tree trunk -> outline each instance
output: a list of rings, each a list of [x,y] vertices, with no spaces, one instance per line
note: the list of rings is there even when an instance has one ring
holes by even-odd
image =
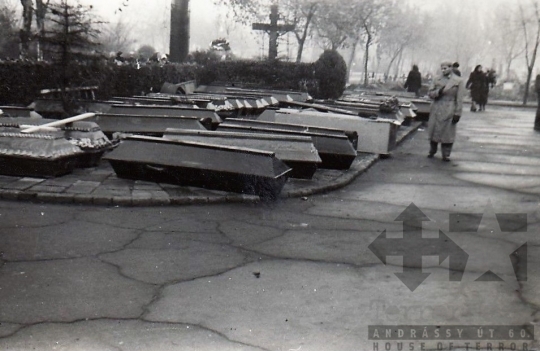
[[[356,40],[353,44],[351,49],[351,53],[349,58],[347,66],[348,66],[347,73],[346,81],[349,82],[351,72],[354,60],[356,54],[356,50],[358,42],[358,40]]]
[[[403,49],[399,54],[398,59],[396,63],[396,76],[398,76],[400,72],[404,71],[403,70],[403,62],[404,64],[403,56]]]
[[[531,81],[532,73],[532,67],[529,67],[527,71],[527,78],[526,82],[524,95],[523,100],[523,105],[526,105],[528,101],[529,89]]]
[[[45,33],[45,17],[49,1],[45,2],[42,0],[36,0],[36,22],[38,31],[37,52],[37,57],[38,61],[43,61],[43,48],[42,39]]]
[[[295,30],[295,35],[297,39],[298,43],[298,47],[296,59],[296,63],[300,63],[302,58],[303,50],[307,36],[309,32],[309,27],[314,14],[314,13],[311,8],[310,11],[306,19],[306,23],[303,29],[302,34],[300,37],[296,31]]]
[[[395,60],[401,55],[402,49],[401,47],[399,50],[395,52],[390,61],[388,65],[386,70],[385,74],[387,77],[390,73],[391,68]],[[399,66],[399,60],[397,63],[397,66]]]
[[[540,42],[540,22],[539,24],[538,22],[537,27],[536,39],[530,63],[527,68],[527,80],[525,88],[524,96],[523,101],[523,105],[527,104],[531,80],[535,63]]]
[[[31,39],[31,29],[33,14],[33,0],[20,0],[23,7],[23,20],[22,27],[20,31],[20,59],[27,59],[29,56],[29,46]]]
[[[372,37],[370,32],[368,30],[367,34],[367,38],[365,46],[364,61],[364,87],[367,87],[369,83],[368,65],[369,55],[369,46],[371,45]]]

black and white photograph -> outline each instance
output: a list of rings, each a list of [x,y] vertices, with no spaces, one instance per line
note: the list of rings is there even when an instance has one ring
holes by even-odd
[[[540,0],[0,0],[0,350],[16,351],[528,351],[540,349]]]

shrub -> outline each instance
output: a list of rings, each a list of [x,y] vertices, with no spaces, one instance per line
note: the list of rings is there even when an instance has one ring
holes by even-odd
[[[318,92],[314,93],[314,97],[324,99],[336,99],[340,97],[345,89],[347,78],[347,65],[343,58],[338,52],[331,50],[325,50],[315,63],[315,71],[314,76],[319,82]]]
[[[334,53],[327,53],[316,63],[297,63],[274,61],[256,61],[252,60],[218,61],[209,60],[206,64],[188,63],[170,63],[163,65],[151,63],[138,68],[134,65],[124,65],[118,66],[110,61],[98,60],[74,64],[71,71],[69,87],[98,86],[97,99],[108,99],[114,96],[131,96],[160,91],[164,82],[176,83],[185,81],[196,80],[198,84],[208,84],[218,82],[247,87],[258,87],[272,89],[306,91],[311,95],[323,98],[335,98],[341,95],[345,86],[345,64],[342,58]],[[28,105],[38,97],[41,89],[53,89],[59,87],[60,75],[51,64],[35,62],[0,62],[0,104]]]

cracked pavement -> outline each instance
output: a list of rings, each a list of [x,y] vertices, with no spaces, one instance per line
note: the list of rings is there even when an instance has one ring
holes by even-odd
[[[296,350],[374,350],[373,340],[368,340],[368,325],[514,325],[538,328],[540,299],[540,220],[540,134],[533,131],[534,111],[493,107],[482,113],[466,113],[458,126],[458,136],[450,163],[427,158],[428,143],[425,131],[419,130],[396,149],[392,157],[378,162],[346,188],[304,199],[282,199],[274,203],[242,203],[152,207],[103,207],[0,201],[0,350]],[[431,220],[422,223],[423,237],[436,237],[440,229],[470,255],[462,282],[449,281],[448,259],[439,265],[438,257],[423,257],[422,271],[432,275],[412,292],[394,275],[402,270],[402,257],[390,256],[385,266],[367,247],[384,229],[394,239],[403,235],[403,224],[395,220],[412,201]],[[450,232],[449,214],[458,212],[484,214],[476,232]],[[527,213],[527,231],[502,232],[493,213]],[[527,242],[528,262],[519,262],[518,274],[527,267],[527,281],[517,281],[509,255]],[[504,281],[475,281],[488,269],[499,275]],[[437,350],[437,342],[425,341],[425,350]],[[454,341],[454,350],[465,349],[464,342]],[[404,244],[412,252],[419,246]],[[528,351],[539,346],[529,342]]]

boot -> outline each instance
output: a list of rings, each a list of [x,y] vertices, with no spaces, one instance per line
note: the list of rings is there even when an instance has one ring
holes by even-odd
[[[433,158],[433,157],[436,153],[437,152],[438,144],[437,142],[430,141],[430,149],[429,153],[427,157],[429,158]]]
[[[452,150],[453,144],[454,143],[443,143],[441,144],[442,156],[442,160],[445,162],[449,162],[450,160],[450,155]]]

